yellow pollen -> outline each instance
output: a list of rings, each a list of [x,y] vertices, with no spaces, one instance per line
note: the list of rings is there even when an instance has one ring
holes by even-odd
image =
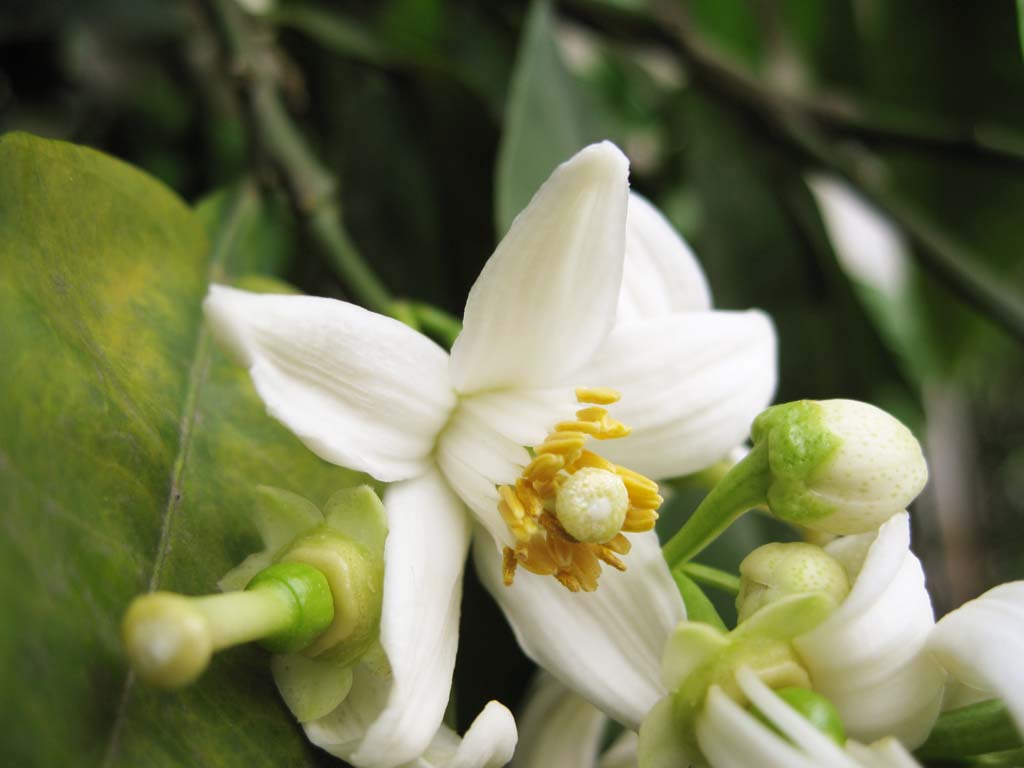
[[[574,420],[558,422],[542,443],[533,448],[533,458],[513,485],[499,486],[498,510],[515,539],[515,546],[503,548],[503,583],[512,585],[519,565],[534,574],[552,576],[570,591],[595,591],[603,564],[624,571],[627,565],[619,558],[629,554],[631,544],[623,534],[653,529],[662,500],[655,482],[634,471],[611,462],[585,448],[588,439],[609,440],[628,436],[630,428],[612,417],[605,407],[620,400],[620,394],[612,388],[576,388],[576,399],[583,407],[576,411]],[[580,470],[586,468],[615,473],[625,488],[628,501],[625,517],[618,532],[604,542],[583,542],[568,533],[556,514],[556,503],[560,489]]]

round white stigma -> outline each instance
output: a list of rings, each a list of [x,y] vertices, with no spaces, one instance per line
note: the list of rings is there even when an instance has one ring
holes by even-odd
[[[555,514],[561,524],[568,533],[581,542],[602,543],[609,541],[619,533],[625,520],[629,504],[629,497],[623,481],[617,474],[603,469],[587,467],[577,471],[564,482],[557,492]]]

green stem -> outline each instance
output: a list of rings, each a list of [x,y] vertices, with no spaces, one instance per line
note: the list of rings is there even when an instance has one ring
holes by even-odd
[[[272,635],[288,628],[293,620],[293,606],[286,596],[275,590],[262,589],[252,591],[234,592],[191,599],[192,606],[204,617],[213,650],[218,650]]]
[[[755,506],[765,503],[770,476],[766,444],[758,445],[722,479],[703,500],[689,519],[663,547],[663,554],[671,569],[676,570],[701,551],[716,538],[733,522],[744,513]]]
[[[708,586],[735,595],[739,593],[741,583],[739,577],[726,571],[702,564],[691,562],[686,562],[677,569],[676,573],[682,572],[701,585]]]
[[[1022,740],[1010,715],[1001,701],[989,700],[972,705],[947,711],[940,716],[926,742],[915,751],[916,756],[923,759],[945,759],[965,757],[1020,748]]]
[[[424,332],[436,339],[449,349],[453,346],[455,340],[463,328],[459,320],[443,310],[425,303],[413,303],[412,308],[418,321]]]
[[[304,219],[315,242],[346,286],[364,306],[384,314],[391,314],[392,297],[358,252],[343,225],[341,208],[337,198],[338,182],[316,157],[285,108],[278,84],[280,54],[274,47],[269,29],[256,29],[257,20],[246,18],[233,0],[206,0],[210,15],[214,19],[219,38],[230,60],[232,72],[239,77],[239,90],[247,106],[253,135],[259,148],[272,162],[285,181],[294,209]]]

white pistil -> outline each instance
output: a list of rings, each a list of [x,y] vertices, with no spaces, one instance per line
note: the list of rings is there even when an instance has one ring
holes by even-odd
[[[557,493],[555,511],[557,518],[567,532],[579,541],[590,543],[604,543],[615,537],[622,528],[629,505],[629,497],[624,483],[617,474],[603,469],[589,467],[581,469],[574,473],[562,484]]]

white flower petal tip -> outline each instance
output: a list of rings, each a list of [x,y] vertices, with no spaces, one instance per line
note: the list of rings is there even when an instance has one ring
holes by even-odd
[[[313,452],[330,462],[365,472],[388,483],[420,475],[429,465],[434,443],[456,402],[448,378],[446,353],[429,339],[395,320],[337,300],[307,296],[258,294],[214,285],[204,303],[207,319],[216,339],[246,365],[268,412],[295,433]]]
[[[935,621],[920,562],[909,550],[909,515],[900,512],[876,532],[840,538],[827,546],[826,551],[843,565],[852,583],[851,591],[838,609],[815,629],[795,639],[794,644],[811,677],[815,690],[825,695],[837,708],[850,736],[866,742],[893,735],[913,750],[925,740],[939,712],[946,677],[941,669],[923,650]]]
[[[617,312],[618,323],[667,315],[679,312],[711,310],[711,296],[707,281],[693,252],[663,215],[643,197],[635,193],[630,193],[626,224],[626,253]]]
[[[553,578],[522,572],[508,588],[502,582],[502,556],[491,537],[477,534],[474,544],[474,555],[481,580],[502,609],[524,651],[541,666],[615,720],[634,730],[655,702],[666,693],[660,684],[659,659],[670,632],[685,616],[685,609],[662,554],[654,531],[633,536],[627,571],[606,570],[596,591],[588,593],[571,593]]]
[[[600,346],[614,321],[615,308],[622,280],[628,188],[628,161],[614,145],[606,142],[588,147],[558,167],[516,219],[485,266],[469,294],[464,315],[464,327],[452,350],[452,375],[457,390],[463,394],[513,387],[535,387],[553,385],[587,361]]]
[[[461,739],[447,727],[442,727],[415,768],[502,768],[512,759],[517,743],[517,728],[512,714],[504,705],[492,700],[480,712]]]
[[[633,429],[628,437],[600,446],[602,456],[656,479],[697,472],[723,458],[748,436],[752,420],[771,402],[777,379],[776,333],[769,317],[758,310],[743,311],[687,312],[617,325],[593,360],[573,377],[614,388],[623,394],[614,415]]]
[[[928,652],[953,676],[966,685],[993,693],[1004,702],[1019,730],[1024,732],[1024,668],[1020,663],[1024,650],[1024,580],[1000,585],[944,616],[935,627],[927,643]]]

